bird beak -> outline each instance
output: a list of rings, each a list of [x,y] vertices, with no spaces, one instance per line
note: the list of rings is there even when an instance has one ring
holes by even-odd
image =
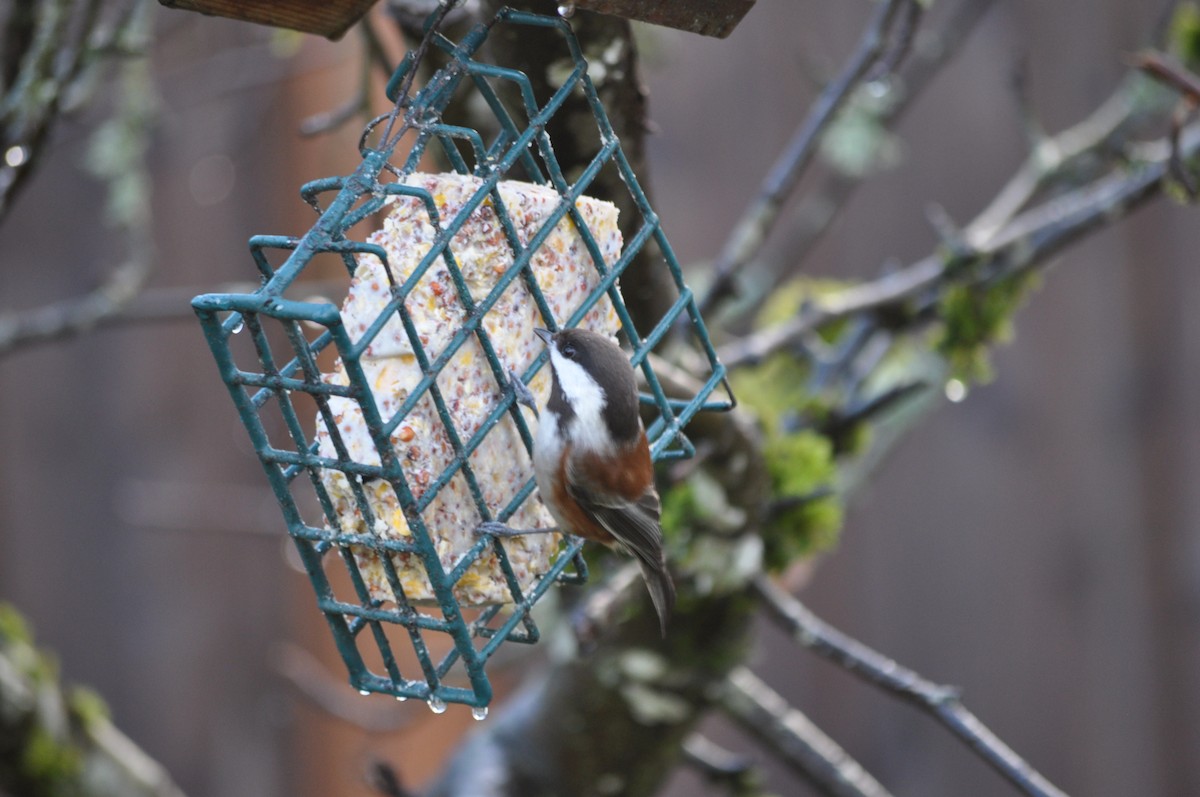
[[[555,334],[544,328],[535,328],[534,331],[537,336],[549,347],[552,343],[554,335]]]

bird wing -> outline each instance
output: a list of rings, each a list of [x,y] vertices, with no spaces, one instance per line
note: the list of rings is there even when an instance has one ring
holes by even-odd
[[[640,560],[659,568],[663,560],[663,540],[659,521],[661,512],[660,501],[656,491],[651,487],[636,501],[631,501],[619,495],[594,486],[577,473],[570,473],[568,480],[567,492],[617,540],[619,544]]]
[[[618,544],[637,559],[659,620],[661,632],[665,638],[668,619],[673,612],[675,601],[675,589],[666,566],[661,527],[659,523],[661,512],[660,498],[652,486],[636,501],[630,501],[614,493],[588,486],[573,473],[568,480],[568,493],[600,524],[613,535]]]

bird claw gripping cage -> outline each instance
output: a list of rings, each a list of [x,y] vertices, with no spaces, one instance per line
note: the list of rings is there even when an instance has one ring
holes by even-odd
[[[429,23],[426,42],[442,51],[445,62],[412,97],[407,96],[421,49],[405,58],[387,87],[398,111],[369,125],[360,146],[363,161],[351,175],[312,181],[300,193],[321,215],[303,237],[255,236],[249,246],[263,283],[254,293],[202,295],[192,301],[219,369],[263,466],[355,689],[425,700],[435,711],[454,701],[485,710],[493,693],[484,666],[504,641],[534,643],[540,632],[529,611],[553,583],[582,583],[587,577],[580,541],[549,535],[509,538],[478,532],[479,524],[547,518],[533,494],[531,426],[515,401],[513,375],[544,395],[548,380],[545,351],[524,345],[534,328],[583,325],[626,336],[645,384],[642,396],[655,461],[695,453],[681,429],[699,411],[732,407],[725,378],[680,267],[606,117],[573,30],[565,20],[506,9],[453,43]],[[572,67],[549,97],[538,99],[526,74],[478,60],[478,50],[497,25],[538,27],[557,39]],[[656,241],[678,294],[666,315],[645,335],[638,335],[616,285],[620,275],[649,241]],[[577,178],[569,182],[555,157],[545,125],[570,97],[585,99],[595,123],[599,151]],[[649,354],[682,328],[690,331],[688,349],[706,374],[686,398],[665,389]],[[641,221],[622,249],[613,206],[583,195],[603,168],[617,169]],[[490,132],[444,123],[441,114],[455,97],[470,92],[491,110]],[[351,280],[343,304],[308,295],[324,260]],[[416,169],[436,156],[455,173],[436,176]],[[361,229],[386,211],[381,229],[364,236]]]

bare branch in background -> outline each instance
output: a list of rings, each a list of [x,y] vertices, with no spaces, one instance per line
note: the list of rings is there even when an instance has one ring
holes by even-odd
[[[763,794],[758,773],[746,759],[719,746],[706,737],[698,734],[693,734],[684,740],[682,748],[684,760],[691,766],[703,775],[710,784],[721,788],[732,797],[756,797]]]
[[[357,116],[365,123],[370,119],[372,75],[377,67],[385,82],[391,75],[394,67],[390,62],[379,37],[373,26],[370,15],[365,15],[358,26],[362,41],[362,48],[358,86],[351,98],[338,108],[309,117],[301,122],[300,131],[301,136],[315,136],[334,131]]]
[[[1154,51],[1146,51],[1134,57],[1133,64],[1156,79],[1180,92],[1183,96],[1172,115],[1169,137],[1171,149],[1170,169],[1172,175],[1180,184],[1190,198],[1195,199],[1200,192],[1195,175],[1186,163],[1186,158],[1181,149],[1180,140],[1184,128],[1195,115],[1200,103],[1200,77],[1186,68],[1183,64],[1166,54]]]
[[[874,122],[882,132],[894,128],[937,75],[959,54],[979,23],[994,4],[994,0],[962,0],[951,11],[945,22],[938,29],[920,31],[913,38],[912,51],[894,77],[882,76],[875,82],[886,93],[872,112]],[[762,264],[761,291],[764,296],[786,276],[797,271],[860,185],[872,174],[872,170],[853,171],[842,168],[831,168],[820,174],[815,186],[801,195],[783,233],[784,239],[778,253]]]
[[[145,250],[136,253],[112,272],[103,285],[81,297],[63,300],[22,312],[0,315],[0,357],[29,345],[50,342],[86,332],[106,322],[111,322],[119,317],[121,313],[140,292],[151,272],[151,259]]]
[[[146,0],[130,0],[112,4],[107,14],[102,13],[105,5],[101,0],[49,0],[45,2],[15,4],[5,21],[5,28],[0,35],[0,78],[0,224],[5,219],[16,198],[41,161],[51,131],[61,115],[79,103],[79,96],[94,85],[97,70],[102,68],[106,56],[124,54],[130,47],[125,38],[138,23],[138,10]]]
[[[28,626],[10,605],[0,603],[0,738],[3,742],[3,753],[0,757],[0,794],[122,795],[126,797],[185,797],[164,768],[113,725],[103,702],[92,691],[62,684],[52,659],[35,647]]]
[[[384,797],[416,797],[415,793],[406,788],[397,771],[389,763],[379,760],[374,760],[369,764],[368,775],[368,784]]]
[[[1133,65],[1160,81],[1178,91],[1186,97],[1196,102],[1200,102],[1200,77],[1189,70],[1176,59],[1167,54],[1155,51],[1146,51],[1134,56],[1132,60]]]
[[[794,770],[823,794],[833,797],[890,797],[890,793],[855,760],[797,709],[789,706],[783,698],[747,668],[738,666],[728,677],[721,699],[722,708],[745,729],[765,744]]]
[[[118,104],[113,116],[94,131],[87,165],[95,175],[108,183],[109,195],[105,210],[111,224],[125,233],[128,243],[127,259],[112,270],[103,283],[83,296],[62,300],[31,309],[0,314],[0,357],[25,345],[61,339],[93,328],[104,320],[119,314],[140,292],[151,274],[154,252],[151,222],[150,179],[145,158],[157,109],[145,57],[137,57],[120,64]],[[112,47],[119,43],[142,47],[148,30],[147,13],[132,13],[140,7],[134,3],[128,15],[121,15],[108,26],[98,26],[101,32],[76,45],[81,51],[63,56],[77,61],[71,69],[54,77],[27,74],[35,67],[23,62],[15,84],[0,102],[0,119],[5,137],[13,134],[12,124],[26,124],[12,121],[13,108],[28,105],[26,94],[37,91],[23,80],[55,86],[56,101],[38,109],[43,127],[28,143],[14,145],[33,158],[60,111],[65,93],[89,75],[85,70],[95,59],[95,53],[85,48]],[[0,164],[0,222],[26,172],[24,163],[6,186],[5,166]],[[61,36],[64,31],[51,27]]]
[[[882,76],[873,74],[874,68],[894,46],[898,55],[908,48],[902,43],[909,38],[917,10],[902,11],[906,8],[919,6],[914,0],[886,0],[876,10],[857,46],[837,77],[827,85],[763,181],[758,194],[738,222],[713,267],[710,285],[700,304],[701,313],[709,312],[716,303],[733,293],[735,276],[756,256],[777,221],[783,203],[792,193],[817,150],[821,135],[860,83],[870,74],[874,80]],[[894,43],[898,35],[901,43]]]
[[[799,602],[774,585],[763,575],[754,581],[754,591],[768,611],[768,616],[791,634],[799,644],[832,661],[844,669],[930,713],[979,756],[1022,791],[1033,797],[1067,797],[1064,793],[1043,777],[985,726],[962,703],[957,689],[932,683],[919,675],[824,623]]]
[[[966,248],[948,255],[933,254],[897,272],[823,297],[805,307],[793,318],[727,344],[720,351],[722,361],[732,368],[761,361],[766,356],[789,346],[825,323],[859,313],[875,313],[925,298],[941,284],[957,280],[994,279],[1042,266],[1065,246],[1091,230],[1125,216],[1161,190],[1171,157],[1171,147],[1165,141],[1140,148],[1146,160],[1129,166],[1120,166],[1092,183],[1007,220],[1001,228],[991,227],[994,204],[962,232]],[[1027,196],[1035,193],[1039,177],[1021,172],[1003,191]],[[1193,129],[1183,136],[1180,149],[1188,158],[1200,148],[1200,129]],[[1015,212],[1023,201],[1007,203],[1006,212]],[[1105,136],[1091,142],[1093,147],[1101,146]],[[970,263],[975,268],[968,274],[962,268]],[[1070,142],[1077,128],[1064,134]]]
[[[1042,191],[1064,183],[1080,181],[1098,176],[1096,170],[1104,167],[1105,160],[1094,157],[1103,150],[1119,150],[1120,142],[1145,122],[1144,115],[1136,111],[1134,97],[1135,87],[1128,81],[1084,121],[1055,136],[1041,138],[1025,161],[982,212],[974,219],[964,233],[968,245],[981,246],[998,235],[1003,226]]]

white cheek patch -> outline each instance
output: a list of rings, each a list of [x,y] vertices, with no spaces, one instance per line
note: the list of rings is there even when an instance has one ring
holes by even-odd
[[[604,391],[596,381],[577,363],[562,356],[556,349],[551,349],[551,357],[560,388],[575,413],[570,429],[570,439],[574,447],[598,451],[611,450],[614,444],[601,414],[606,402]]]

